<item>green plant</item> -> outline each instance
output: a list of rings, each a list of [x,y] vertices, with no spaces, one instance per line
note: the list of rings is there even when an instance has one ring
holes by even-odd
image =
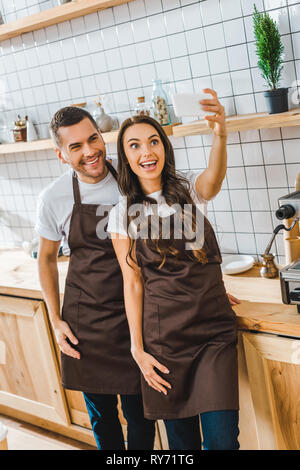
[[[270,17],[268,13],[259,13],[254,3],[253,24],[254,22],[254,33],[256,41],[256,53],[259,59],[258,62],[258,66],[261,71],[263,77],[266,81],[269,87],[273,90],[277,89],[283,67],[282,63],[283,61],[282,56],[284,49],[276,22]]]

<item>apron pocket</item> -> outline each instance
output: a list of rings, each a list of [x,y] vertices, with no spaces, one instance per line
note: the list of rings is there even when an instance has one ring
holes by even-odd
[[[70,285],[66,284],[63,303],[62,314],[62,320],[68,323],[69,326],[75,335],[78,331],[78,327],[79,305],[79,301],[81,293],[81,290]]]
[[[153,355],[162,353],[162,348],[160,338],[160,329],[159,308],[158,304],[150,302],[144,302],[143,321],[144,343],[146,347],[148,353]]]

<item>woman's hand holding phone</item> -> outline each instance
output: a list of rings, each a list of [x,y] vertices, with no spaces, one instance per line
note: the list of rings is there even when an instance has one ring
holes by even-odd
[[[215,113],[214,115],[207,115],[204,119],[206,120],[207,124],[213,131],[214,135],[218,136],[223,137],[227,135],[225,116],[225,110],[219,101],[216,92],[211,89],[207,88],[201,91],[205,93],[210,93],[213,97],[213,99],[209,99],[201,100],[200,103],[202,106],[202,110]]]

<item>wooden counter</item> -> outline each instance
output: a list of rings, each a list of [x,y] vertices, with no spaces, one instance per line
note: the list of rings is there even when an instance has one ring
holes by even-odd
[[[272,279],[260,278],[260,267],[258,266],[242,274],[232,275],[225,275],[224,280],[227,291],[241,300],[241,304],[233,307],[238,317],[238,324],[240,329],[258,331],[285,335],[290,336],[300,337],[300,316],[295,305],[286,305],[282,303],[280,284],[279,278]]]
[[[22,250],[6,250],[0,249],[0,294],[13,295],[39,299],[43,299],[38,274],[37,260],[32,258]],[[68,257],[59,257],[58,259],[59,281],[60,291],[63,295],[64,291],[65,279],[67,274],[68,266]]]
[[[300,406],[298,397],[300,385],[300,317],[295,306],[282,305],[279,279],[262,279],[259,274],[259,267],[255,267],[243,274],[223,276],[227,291],[242,301],[234,309],[238,317],[239,335],[238,349],[239,355],[240,429],[239,443],[242,449],[300,449]],[[38,279],[37,260],[31,258],[21,250],[0,250],[0,412],[89,443],[93,443],[89,421],[81,393],[63,390],[60,383],[57,348],[50,326]],[[62,257],[58,259],[61,297],[63,295],[68,266],[68,258]],[[156,448],[168,449],[164,425],[160,420],[157,425]],[[1,346],[7,349],[7,361],[4,356],[1,366]],[[126,434],[126,421],[123,428]],[[39,373],[34,373],[38,367]]]
[[[255,267],[245,273],[236,275],[224,275],[224,281],[228,292],[240,299],[243,302],[234,308],[239,320],[239,328],[300,337],[300,317],[295,306],[286,305],[282,304],[279,278],[273,279],[264,279],[259,276],[259,267]],[[0,294],[14,295],[38,299],[42,299],[42,295],[38,277],[37,260],[33,259],[22,250],[0,250]],[[60,291],[63,296],[65,282],[68,266],[68,257],[59,257],[58,262]]]

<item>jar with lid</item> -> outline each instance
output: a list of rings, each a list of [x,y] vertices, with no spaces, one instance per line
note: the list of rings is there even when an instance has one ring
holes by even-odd
[[[27,134],[27,128],[26,117],[24,121],[18,114],[18,119],[19,120],[15,121],[15,126],[13,130],[13,133],[15,142],[26,142]]]
[[[162,84],[162,80],[156,79],[157,80],[152,80],[153,84],[152,92],[152,96],[153,112],[156,119],[162,126],[167,125],[170,123],[169,115],[167,105],[167,96],[163,88]]]
[[[145,103],[145,97],[143,96],[139,97],[137,97],[137,102],[135,108],[135,114],[138,115],[143,115],[150,116],[150,109],[149,105]]]

